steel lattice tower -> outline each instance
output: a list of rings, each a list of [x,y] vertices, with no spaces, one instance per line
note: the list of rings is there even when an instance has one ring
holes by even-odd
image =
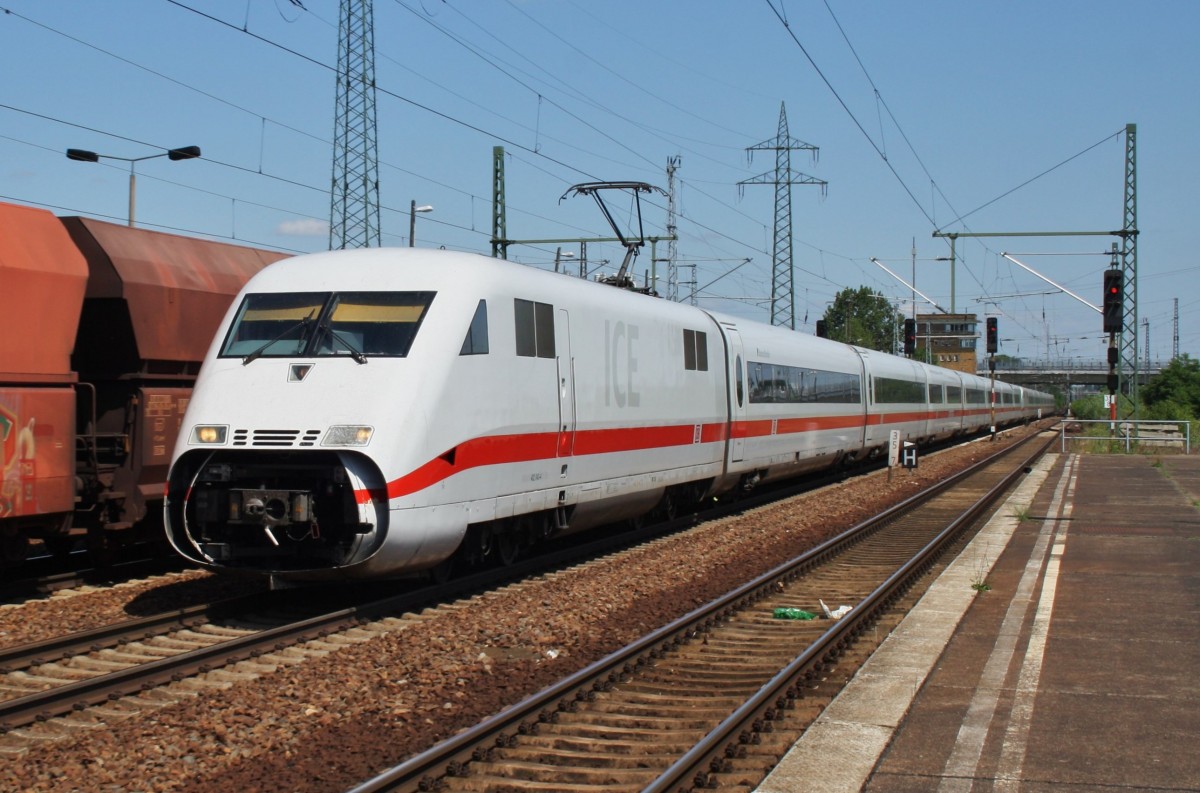
[[[374,59],[373,0],[340,0],[340,11],[329,248],[334,249],[380,246],[381,239],[376,116],[376,93]]]
[[[1172,361],[1180,356],[1179,347],[1179,301],[1176,297],[1174,300],[1173,327]]]
[[[1123,274],[1123,329],[1120,339],[1120,379],[1125,381],[1122,385],[1133,406],[1133,415],[1135,419],[1139,416],[1138,395],[1138,373],[1139,369],[1137,291],[1137,236],[1136,183],[1136,124],[1126,124],[1126,139],[1125,177],[1121,259]]]
[[[739,187],[748,184],[775,184],[775,200],[771,310],[771,324],[795,329],[795,295],[793,274],[791,184],[821,185],[823,195],[828,182],[791,170],[789,153],[793,150],[810,150],[815,161],[819,148],[790,137],[787,123],[785,106],[782,102],[776,137],[748,148],[750,155],[757,150],[773,150],[776,154],[776,166],[774,172],[768,172],[739,183]]]

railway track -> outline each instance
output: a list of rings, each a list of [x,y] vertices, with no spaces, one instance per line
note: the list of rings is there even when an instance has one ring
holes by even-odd
[[[99,586],[187,569],[188,565],[180,558],[162,553],[146,556],[132,555],[128,558],[103,567],[95,567],[86,551],[77,551],[64,558],[48,556],[37,557],[14,569],[5,570],[0,586],[0,602],[17,602],[47,596],[59,591],[90,585]]]
[[[1044,432],[1031,452],[1028,442],[1004,450],[945,482],[933,491],[920,494],[651,634],[536,695],[355,788],[354,793],[383,791],[614,790],[672,791],[711,787],[752,789],[898,621],[905,609],[919,597],[918,582],[1054,440]],[[777,609],[799,609],[820,615],[823,601],[831,607],[853,606],[841,619],[776,619]]]
[[[455,598],[469,597],[528,575],[567,565],[691,525],[695,520],[689,516],[670,525],[620,535],[457,580],[448,587],[426,587],[383,598],[355,595],[344,607],[304,610],[295,605],[296,592],[288,593],[291,613],[274,607],[260,596],[191,608],[0,653],[0,753],[19,751],[30,743],[69,734],[82,727],[93,728],[156,707],[287,664],[296,663],[401,627],[408,620],[391,615],[412,615],[429,606],[456,607]],[[844,602],[849,599],[837,589],[826,589],[829,601]],[[757,501],[748,498],[733,507],[741,510]]]
[[[485,570],[438,586],[412,589],[394,597],[372,598],[339,592],[335,596],[348,605],[330,610],[326,591],[316,597],[326,608],[297,606],[298,590],[281,596],[292,604],[289,609],[273,608],[259,594],[189,607],[0,651],[0,751],[4,751],[5,735],[26,728],[129,695],[142,694],[180,682],[190,677],[266,656],[268,665],[303,659],[302,651],[279,657],[282,650],[316,640],[322,640],[379,622],[383,631],[395,627],[388,615],[409,613],[440,604],[455,609],[454,599],[469,597],[533,574],[542,573],[667,535],[693,525],[698,518],[690,515],[620,534],[601,534],[592,542],[547,545],[547,552],[500,569]],[[839,479],[832,474],[711,508],[702,518],[707,519],[769,502]],[[81,584],[68,572],[62,587]]]

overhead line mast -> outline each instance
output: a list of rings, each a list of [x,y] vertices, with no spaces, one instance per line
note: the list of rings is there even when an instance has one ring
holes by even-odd
[[[679,299],[678,288],[679,282],[677,256],[677,212],[676,173],[681,163],[681,158],[677,155],[668,158],[666,173],[668,185],[667,190],[668,200],[666,232],[669,239],[667,257],[667,279],[666,298],[673,302]],[[656,288],[656,283],[649,285]]]
[[[381,242],[373,20],[373,0],[340,0],[337,79],[329,243],[330,249],[379,247]]]
[[[1138,373],[1139,369],[1138,354],[1137,258],[1136,163],[1136,124],[1131,123],[1126,125],[1126,142],[1124,178],[1123,223],[1121,238],[1121,266],[1124,276],[1124,315],[1123,330],[1119,337],[1121,387],[1129,397],[1133,418],[1137,419],[1140,413]]]

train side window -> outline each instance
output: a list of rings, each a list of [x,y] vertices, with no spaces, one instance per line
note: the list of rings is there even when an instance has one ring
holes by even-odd
[[[514,302],[517,354],[524,357],[555,358],[554,320],[553,306],[549,304],[525,300],[517,298]]]
[[[875,403],[880,404],[917,404],[925,401],[927,393],[922,383],[898,378],[873,377]]]
[[[489,354],[487,311],[486,301],[481,299],[478,304],[460,351],[460,355],[474,355]]]
[[[708,371],[707,340],[707,334],[701,331],[683,329],[684,353],[684,364],[685,370],[694,371]]]

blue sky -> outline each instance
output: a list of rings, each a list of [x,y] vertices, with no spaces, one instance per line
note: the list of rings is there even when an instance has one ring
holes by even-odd
[[[1200,4],[1193,2],[861,0],[661,0],[374,0],[383,244],[407,246],[410,201],[435,208],[417,218],[417,245],[489,252],[492,147],[506,147],[507,235],[518,240],[612,235],[591,199],[560,198],[572,183],[630,179],[667,187],[666,160],[678,156],[679,262],[695,266],[699,305],[768,322],[774,187],[737,184],[774,169],[773,154],[745,149],[775,136],[783,102],[791,136],[820,148],[818,159],[793,151],[791,168],[829,184],[793,187],[793,238],[798,328],[809,331],[839,288],[866,285],[886,293],[908,314],[910,292],[870,260],[877,258],[946,309],[952,302],[947,243],[932,232],[1113,231],[1122,226],[1126,124],[1137,124],[1139,315],[1148,321],[1151,359],[1172,354],[1174,300],[1178,298],[1180,351],[1200,355],[1200,269],[1186,236],[1195,225],[1200,103]],[[204,159],[178,162],[160,158],[137,163],[137,221],[146,227],[301,252],[328,246],[338,1],[203,0],[0,0],[0,199],[121,222],[127,219],[129,164],[71,162],[63,154],[69,146],[127,158],[198,144]],[[1103,359],[1100,316],[1001,256],[1006,253],[1096,304],[1114,236],[959,239],[953,301],[957,310],[1000,316],[1001,352],[1028,358]],[[509,257],[539,267],[553,266],[554,245],[513,246]],[[642,204],[647,234],[665,234],[665,199]],[[587,248],[593,267],[614,267],[623,255],[616,246],[593,244]],[[629,202],[617,200],[616,215],[627,217]],[[648,247],[635,266],[649,268]]]

